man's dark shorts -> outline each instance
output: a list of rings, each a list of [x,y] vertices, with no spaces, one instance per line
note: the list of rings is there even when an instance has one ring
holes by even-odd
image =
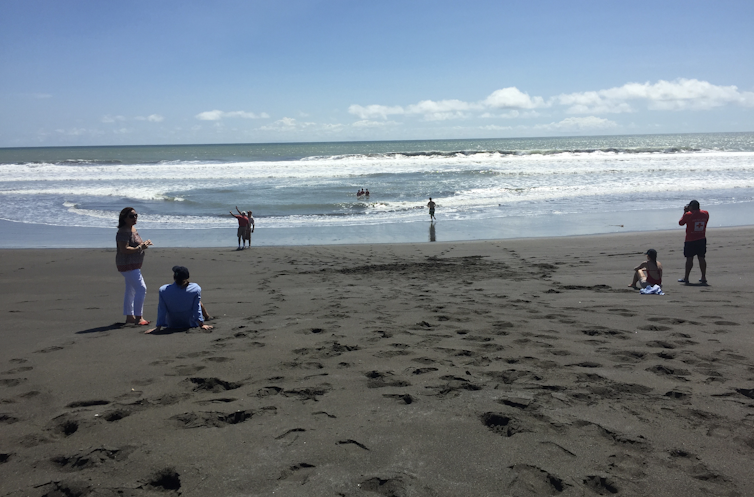
[[[700,240],[685,242],[684,245],[684,256],[688,258],[696,256],[704,258],[706,254],[706,238]]]

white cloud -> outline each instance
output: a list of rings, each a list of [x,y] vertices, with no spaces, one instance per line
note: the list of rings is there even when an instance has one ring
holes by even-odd
[[[555,122],[547,124],[541,124],[533,126],[534,129],[542,129],[554,131],[568,132],[575,131],[602,130],[618,127],[616,122],[594,116],[587,117],[568,117],[559,122]]]
[[[349,106],[348,111],[365,122],[371,122],[377,119],[387,120],[390,116],[417,116],[426,121],[438,121],[456,119],[467,119],[471,117],[513,119],[540,117],[536,109],[565,106],[570,114],[593,114],[586,120],[565,120],[561,122],[541,125],[550,129],[568,128],[578,130],[591,126],[595,130],[616,125],[611,120],[595,121],[594,114],[637,112],[637,103],[642,102],[649,110],[704,110],[731,104],[754,108],[754,92],[739,91],[736,86],[721,86],[694,79],[678,79],[673,81],[661,80],[655,83],[628,83],[622,86],[603,90],[579,92],[557,95],[546,100],[540,96],[531,96],[515,87],[507,87],[495,91],[481,101],[469,102],[455,99],[439,100],[424,100],[406,106],[373,104],[364,106],[355,104]]]
[[[289,131],[306,128],[315,125],[315,123],[307,122],[299,122],[294,118],[284,117],[268,125],[261,126],[259,129],[269,131]]]
[[[97,129],[77,128],[71,128],[67,129],[59,128],[54,131],[59,135],[74,136],[99,136],[104,134],[105,132],[101,130]]]
[[[451,100],[443,100],[439,101],[425,100],[415,104],[409,105],[406,110],[406,114],[413,114],[422,115],[426,121],[432,121],[463,118],[469,117],[468,111],[481,108],[478,104],[473,104],[458,100],[453,99]]]
[[[423,100],[417,103],[406,106],[390,106],[375,104],[365,106],[354,104],[349,107],[348,112],[357,116],[363,120],[379,118],[386,119],[392,115],[420,116],[427,121],[434,121],[454,119],[464,119],[473,117],[474,113],[486,110],[503,109],[512,109],[508,114],[500,117],[518,117],[517,109],[531,109],[549,106],[542,97],[532,97],[514,87],[509,87],[495,91],[482,101],[474,102],[468,102],[456,99],[436,100]],[[482,117],[496,117],[492,113],[486,112]]]
[[[539,117],[540,113],[534,110],[524,111],[519,111],[514,109],[509,111],[495,114],[490,112],[485,112],[478,117],[483,118],[500,118],[504,119],[527,118],[532,118]]]
[[[106,115],[101,118],[101,122],[104,123],[113,123],[121,121],[125,121],[127,119],[123,116],[119,115],[114,116],[108,115]]]
[[[536,108],[547,107],[548,105],[541,96],[530,97],[527,93],[522,92],[515,87],[509,87],[501,89],[495,91],[486,98],[483,102],[485,106],[493,108],[531,109]]]
[[[400,125],[400,123],[393,121],[377,121],[365,120],[361,120],[353,123],[351,126],[358,128],[369,128],[384,127],[391,126]]]
[[[141,121],[157,122],[161,122],[164,120],[164,116],[157,114],[152,114],[146,117],[142,116],[138,116],[134,117],[134,120]]]
[[[730,104],[745,106],[754,106],[754,92],[740,92],[736,86],[721,86],[694,79],[678,79],[674,81],[661,80],[656,83],[628,83],[622,86],[603,90],[558,95],[551,100],[562,105],[569,105],[568,113],[618,113],[635,111],[628,101],[645,101],[649,110],[706,110]]]
[[[297,132],[306,130],[308,132],[325,135],[329,135],[344,128],[344,124],[334,123],[320,123],[304,121],[298,121],[297,119],[289,117],[284,117],[270,124],[261,126],[257,130],[263,131],[286,132]]]
[[[405,114],[404,109],[400,106],[395,106],[373,105],[363,106],[354,104],[349,107],[348,112],[357,116],[363,120],[380,117],[386,120],[389,115],[396,115]]]
[[[263,119],[271,117],[267,113],[263,112],[259,114],[256,114],[252,112],[240,111],[229,111],[229,112],[218,110],[212,110],[199,113],[195,117],[200,120],[217,121],[227,118]]]
[[[511,126],[488,125],[484,126],[479,127],[479,129],[497,131],[499,131],[510,130],[514,128]]]

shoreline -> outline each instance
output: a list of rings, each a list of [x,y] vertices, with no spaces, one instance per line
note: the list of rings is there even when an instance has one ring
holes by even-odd
[[[285,228],[264,228],[264,218],[257,219],[257,228],[252,236],[252,246],[301,246],[472,241],[579,236],[683,230],[677,223],[682,209],[663,209],[608,213],[554,214],[533,217],[517,216],[479,220],[448,220],[441,217],[436,223],[424,222],[352,226]],[[3,233],[0,249],[49,248],[106,248],[114,246],[115,228],[96,228],[35,225],[0,220],[0,229]],[[202,247],[207,248],[233,247],[237,245],[236,227],[204,229],[153,229],[137,226],[143,239],[152,239],[156,248]],[[751,226],[754,201],[741,203],[710,206],[710,229]]]

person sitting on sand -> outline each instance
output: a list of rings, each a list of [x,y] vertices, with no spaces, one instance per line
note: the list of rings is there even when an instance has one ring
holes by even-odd
[[[657,261],[657,251],[654,249],[650,249],[644,254],[647,256],[647,260],[634,268],[634,275],[632,283],[628,286],[631,288],[638,289],[636,285],[638,281],[642,288],[662,284],[662,264]]]
[[[145,332],[147,334],[160,332],[162,327],[184,329],[198,327],[204,330],[210,330],[214,327],[203,323],[210,318],[205,308],[201,302],[201,289],[198,284],[189,282],[189,272],[187,268],[182,266],[173,266],[174,283],[163,285],[159,291],[159,301],[156,327]]]

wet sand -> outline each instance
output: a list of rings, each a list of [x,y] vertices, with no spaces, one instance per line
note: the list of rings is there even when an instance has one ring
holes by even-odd
[[[3,324],[0,331],[0,496],[275,495],[295,496],[628,495],[747,495],[754,482],[754,342],[753,337],[754,228],[724,228],[709,231],[708,286],[681,284],[683,231],[540,239],[408,244],[255,247],[250,250],[150,248],[142,271],[149,287],[145,318],[155,319],[158,287],[170,281],[172,264],[184,264],[203,289],[203,301],[214,318],[212,333],[196,330],[151,336],[141,327],[120,325],[123,283],[114,266],[114,249],[1,250]],[[664,268],[664,296],[644,296],[626,287],[646,248],[656,248]]]

